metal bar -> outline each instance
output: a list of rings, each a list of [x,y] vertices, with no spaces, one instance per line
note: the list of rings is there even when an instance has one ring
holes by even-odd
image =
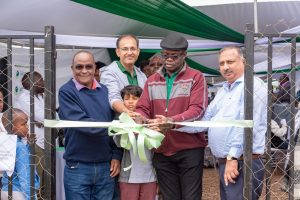
[[[290,103],[291,101],[290,107],[291,111],[290,111],[293,116],[295,116],[296,112],[295,107],[295,78],[296,58],[296,37],[293,37],[291,41],[291,70],[290,79],[291,77],[290,84]],[[295,117],[292,117],[291,120],[290,127],[289,127],[291,135],[290,136],[290,146],[289,151],[290,157],[290,161],[289,163],[293,166],[289,165],[290,171],[290,177],[294,179],[295,178],[294,169],[295,165],[294,164],[295,141],[295,129],[294,131],[295,123]],[[293,200],[294,198],[294,180],[288,182],[290,182],[289,200]]]
[[[12,39],[11,37],[7,39],[7,78],[8,76],[7,85],[8,96],[7,99],[9,108],[12,108]],[[12,177],[8,177],[8,199],[11,200],[13,199],[12,192]],[[10,109],[9,113],[8,118],[10,122],[12,122],[12,110]],[[11,133],[12,129],[12,124],[13,123],[9,123],[8,128],[8,132]]]
[[[45,29],[45,119],[55,119],[56,113],[55,115],[56,103],[55,95],[56,93],[56,68],[55,64],[56,54],[55,43],[54,26],[46,26]],[[55,188],[56,184],[55,175],[56,160],[55,149],[55,144],[56,130],[45,127],[44,129],[45,137],[45,185],[46,185],[45,190],[45,199],[50,200],[55,200],[56,198]]]
[[[289,38],[297,37],[297,34],[289,33],[281,33],[277,34],[279,33],[274,34],[270,33],[254,33],[254,37],[282,37],[280,38],[284,37]]]
[[[44,35],[13,35],[13,37],[15,39],[29,39],[33,38],[36,39],[44,39]],[[11,38],[12,36],[12,35],[0,35],[0,39],[4,39]]]
[[[268,68],[267,72],[268,94],[268,101],[267,122],[267,126],[266,145],[266,161],[267,161],[265,166],[266,170],[265,169],[266,175],[266,200],[270,200],[270,195],[271,195],[270,191],[271,187],[271,158],[271,129],[272,103],[272,92],[271,94],[272,88],[272,60],[273,54],[272,56],[273,51],[272,44],[272,39],[270,36],[268,39]]]
[[[254,8],[254,24],[255,32],[257,33],[259,31],[258,28],[258,19],[257,4],[258,4],[257,0],[254,0],[253,4]]]
[[[244,112],[245,120],[253,120],[253,81],[254,69],[253,71],[254,63],[254,29],[253,24],[246,24],[245,40],[246,56],[245,77],[244,75],[245,80],[244,97],[245,97],[244,102]],[[244,128],[244,151],[243,153],[244,159],[243,161],[244,183],[243,193],[244,199],[252,200],[252,168],[253,134],[253,128]]]
[[[35,152],[35,146],[34,137],[31,133],[35,133],[34,118],[35,118],[34,99],[35,91],[34,81],[35,83],[34,70],[34,40],[32,37],[30,40],[30,87],[30,153],[31,151],[30,158],[30,199],[33,200],[35,199]]]

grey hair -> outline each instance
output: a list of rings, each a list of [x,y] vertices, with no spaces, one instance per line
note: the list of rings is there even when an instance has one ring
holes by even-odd
[[[225,51],[228,50],[235,49],[240,57],[243,59],[245,59],[244,52],[244,51],[241,47],[237,46],[225,46],[227,47],[223,47],[219,52],[219,55]]]
[[[95,61],[94,56],[92,52],[87,50],[80,50],[76,52],[73,57],[72,61],[72,65],[74,65],[74,61],[77,55],[81,54],[79,53],[84,53],[88,54],[92,57],[93,61]]]

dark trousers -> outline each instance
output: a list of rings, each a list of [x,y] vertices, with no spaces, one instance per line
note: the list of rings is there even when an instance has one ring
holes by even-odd
[[[202,193],[202,178],[203,172],[204,152],[204,148],[196,148],[198,149],[193,149],[181,151],[171,156],[165,156],[159,153],[154,153],[153,161],[153,165],[156,171],[159,186],[164,200],[197,200],[201,199]]]
[[[225,185],[224,179],[225,163],[219,165],[220,188],[220,192],[221,200],[243,200],[243,180],[244,176],[243,171],[243,162],[242,160],[238,161],[239,176],[235,179],[235,183],[232,183],[228,182],[228,186]],[[264,169],[263,161],[260,159],[253,159],[252,164],[252,200],[258,200],[260,195],[261,195],[263,187]]]

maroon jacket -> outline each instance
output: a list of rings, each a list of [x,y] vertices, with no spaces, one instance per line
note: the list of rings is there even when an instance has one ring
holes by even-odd
[[[153,119],[157,115],[163,115],[167,117],[171,117],[175,122],[193,121],[202,117],[203,116],[208,103],[207,86],[205,79],[202,73],[185,65],[175,79],[171,92],[167,113],[166,109],[167,89],[166,80],[164,76],[164,69],[149,77],[146,83],[142,94],[137,104],[136,112],[138,112],[148,119]],[[197,148],[206,146],[206,142],[204,138],[204,134],[191,134],[170,130],[165,134],[165,138],[162,144],[155,152],[162,153],[168,156],[183,150]]]

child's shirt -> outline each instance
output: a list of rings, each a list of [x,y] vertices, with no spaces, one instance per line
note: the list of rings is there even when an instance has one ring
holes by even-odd
[[[26,199],[26,200],[30,200],[30,152],[29,145],[28,143],[23,141],[19,136],[17,140],[16,159],[16,163],[14,171],[12,175],[12,190],[15,191],[21,192],[25,195]],[[2,190],[4,191],[8,191],[8,177],[6,172],[5,172],[2,179],[2,186],[3,184]],[[40,184],[39,178],[35,170],[35,189],[38,189]]]
[[[145,154],[147,158],[148,161],[146,162],[141,161],[138,155],[138,153],[134,154],[133,150],[131,148],[130,152],[130,156],[132,164],[131,172],[128,181],[128,183],[144,183],[155,182],[156,180],[156,176],[152,163],[153,152],[146,148],[144,148]],[[121,167],[125,167],[127,166],[123,166]]]
[[[119,177],[119,182],[134,183],[149,183],[157,181],[156,174],[154,169],[152,163],[153,152],[150,150],[146,148],[144,148],[146,156],[146,157],[148,161],[146,162],[141,161],[139,157],[137,151],[135,155],[134,154],[132,149],[128,151],[124,149],[123,156],[121,163],[121,171]],[[117,146],[120,147],[120,135],[116,135],[118,136],[114,136],[114,140]],[[126,171],[123,169],[127,167],[131,165],[130,169]]]

